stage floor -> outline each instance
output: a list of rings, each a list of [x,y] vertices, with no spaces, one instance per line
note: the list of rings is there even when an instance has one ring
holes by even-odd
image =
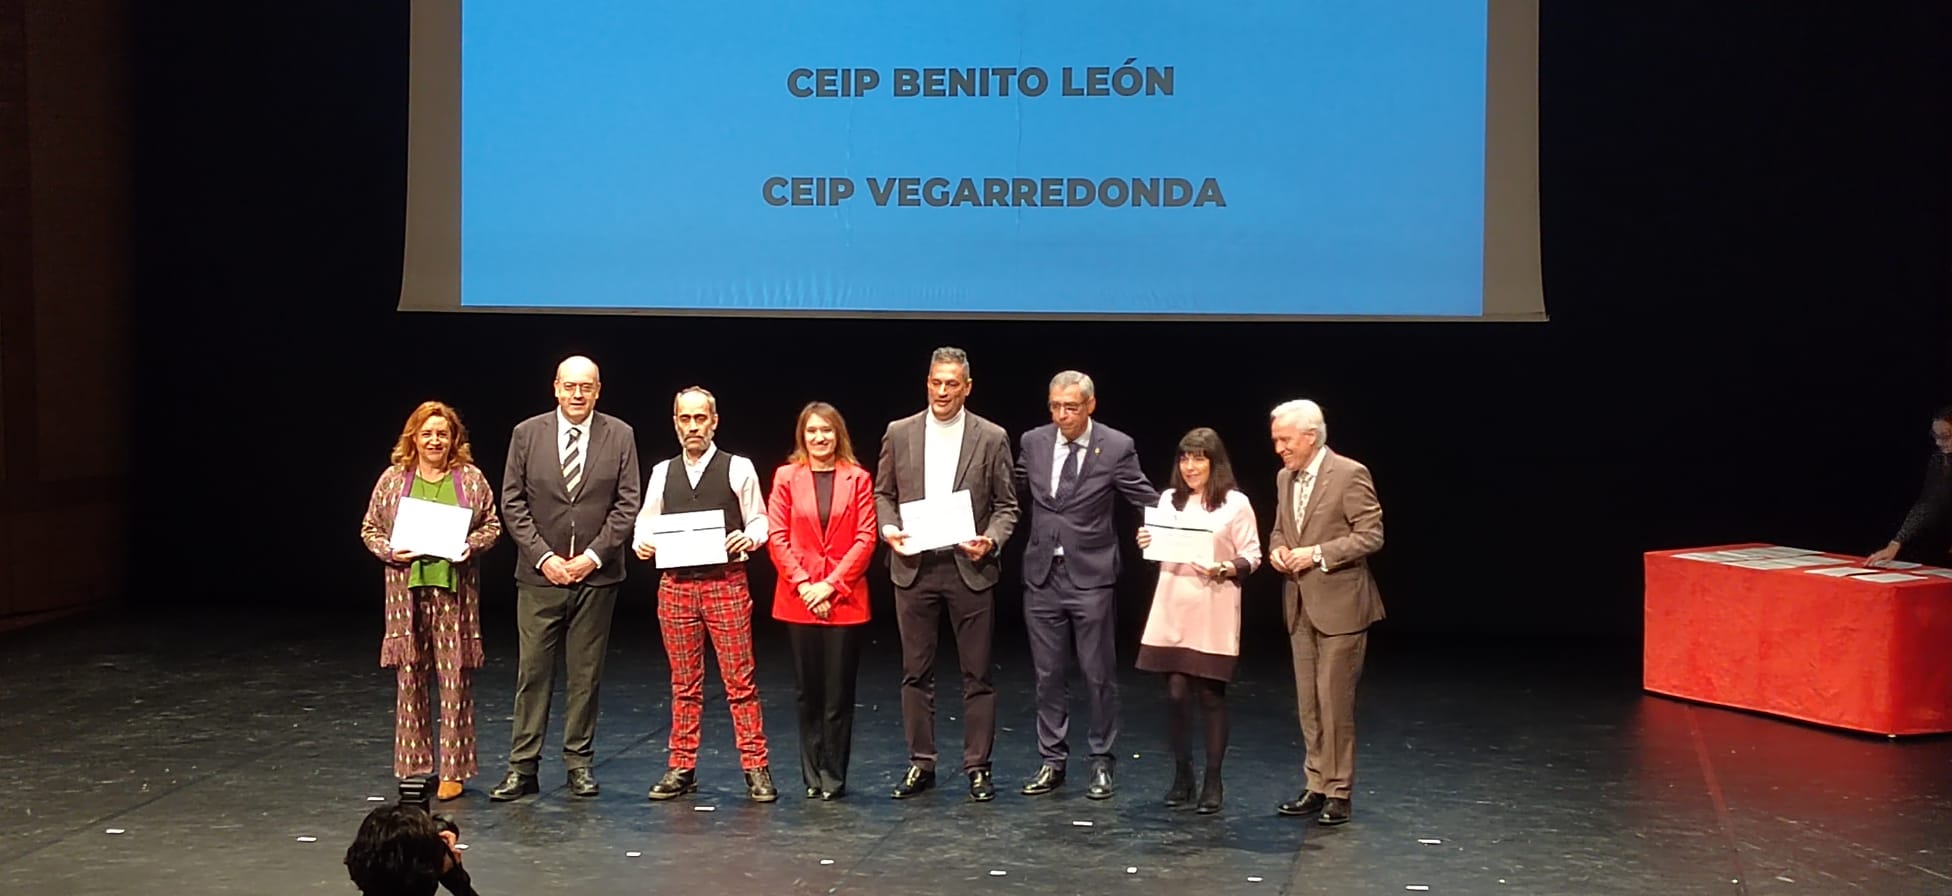
[[[1952,738],[1888,741],[1642,695],[1632,649],[1543,652],[1405,643],[1378,629],[1361,693],[1355,821],[1334,829],[1273,813],[1301,784],[1291,675],[1285,654],[1258,650],[1229,694],[1234,727],[1223,813],[1205,817],[1159,804],[1170,774],[1159,681],[1127,672],[1116,798],[1085,800],[1081,761],[1060,793],[1032,799],[1015,791],[1037,766],[1028,659],[1019,630],[999,631],[997,800],[976,805],[946,768],[938,791],[900,803],[886,795],[904,767],[893,631],[878,627],[864,657],[849,797],[829,804],[801,798],[788,655],[771,620],[760,621],[759,673],[781,801],[763,806],[746,801],[715,670],[711,671],[698,795],[658,804],[643,795],[664,768],[669,685],[653,619],[640,608],[620,610],[603,687],[595,772],[605,791],[593,801],[568,797],[552,726],[539,796],[495,805],[485,795],[504,769],[515,653],[506,609],[489,608],[489,665],[475,677],[482,774],[445,810],[463,827],[469,870],[482,893],[601,892],[875,894],[1185,893],[1692,894],[1837,892],[1952,893]],[[75,620],[0,637],[0,892],[22,894],[157,893],[353,893],[340,860],[363,813],[396,794],[390,772],[393,678],[377,666],[378,616],[294,615],[270,602],[261,621],[229,615]],[[960,738],[959,699],[943,692],[938,736],[952,755]],[[941,682],[957,680],[947,656]]]

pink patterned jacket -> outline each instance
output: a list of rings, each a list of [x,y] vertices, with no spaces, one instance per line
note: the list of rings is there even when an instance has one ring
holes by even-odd
[[[392,562],[388,541],[401,498],[410,493],[413,477],[405,467],[393,466],[383,472],[375,485],[361,527],[361,537],[368,550],[385,564],[385,630],[379,665],[386,667],[433,661],[417,652],[411,591],[408,582],[411,564]],[[502,532],[492,488],[481,471],[471,464],[461,464],[449,472],[454,479],[459,506],[474,511],[468,537],[469,561],[455,565],[460,612],[460,633],[464,668],[479,668],[484,662],[479,615],[479,565],[473,561],[495,544]]]

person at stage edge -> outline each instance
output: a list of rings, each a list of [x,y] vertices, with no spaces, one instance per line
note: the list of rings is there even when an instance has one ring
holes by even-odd
[[[668,769],[646,794],[653,801],[667,800],[697,790],[696,770],[701,731],[707,637],[717,658],[749,799],[770,803],[778,798],[770,770],[760,699],[756,689],[752,631],[753,606],[745,566],[751,552],[767,540],[768,520],[755,467],[749,459],[720,450],[713,440],[720,420],[714,395],[700,386],[690,386],[674,396],[673,425],[682,450],[677,457],[656,463],[649,477],[634,549],[639,559],[655,560],[657,548],[650,526],[658,515],[718,510],[724,515],[726,562],[664,569],[658,585],[658,620],[671,671],[671,721]]]
[[[632,427],[615,417],[594,411],[601,388],[599,367],[587,357],[573,356],[559,363],[553,385],[557,408],[519,423],[511,435],[502,490],[503,519],[516,549],[518,664],[509,772],[489,796],[495,801],[509,800],[537,792],[537,766],[546,729],[558,653],[562,653],[567,677],[563,751],[570,794],[593,798],[600,791],[591,769],[600,684],[617,593],[626,576],[625,557],[641,496],[637,449]]]
[[[1256,516],[1246,496],[1240,492],[1225,447],[1214,430],[1203,427],[1192,430],[1179,441],[1173,481],[1158,507],[1176,511],[1186,523],[1211,530],[1212,553],[1199,562],[1163,562],[1139,647],[1137,669],[1166,674],[1169,710],[1168,734],[1176,772],[1163,802],[1174,809],[1194,801],[1190,736],[1192,709],[1195,693],[1205,716],[1206,770],[1195,810],[1202,815],[1219,812],[1223,799],[1222,769],[1230,728],[1225,693],[1239,659],[1241,619],[1241,580],[1258,567],[1263,555]],[[1137,540],[1142,548],[1151,546],[1152,531],[1141,526]]]
[[[1295,400],[1278,405],[1271,413],[1270,429],[1274,449],[1284,464],[1277,476],[1277,517],[1270,539],[1269,565],[1285,577],[1283,603],[1292,652],[1305,757],[1305,787],[1296,799],[1279,805],[1277,811],[1288,816],[1316,815],[1322,825],[1338,825],[1351,820],[1354,769],[1356,688],[1363,666],[1368,628],[1386,615],[1367,561],[1384,543],[1382,511],[1367,466],[1329,450],[1323,409],[1310,400]]]
[[[1069,669],[1075,660],[1087,689],[1091,777],[1085,796],[1102,800],[1114,795],[1115,742],[1119,731],[1114,587],[1120,570],[1120,546],[1113,526],[1115,497],[1139,507],[1156,505],[1160,495],[1143,474],[1132,438],[1093,419],[1096,405],[1093,379],[1076,370],[1057,373],[1048,385],[1047,406],[1052,422],[1022,434],[1015,475],[1030,533],[1023,554],[1024,615],[1034,667],[1037,736],[1042,765],[1020,791],[1026,795],[1048,794],[1064,783],[1069,755]]]
[[[934,719],[935,660],[940,619],[946,612],[955,636],[963,687],[964,763],[971,799],[981,802],[994,799],[991,760],[995,729],[995,697],[990,662],[994,621],[993,590],[1000,576],[999,546],[1009,540],[1018,515],[1008,436],[1002,428],[964,408],[973,386],[969,358],[960,348],[942,347],[933,351],[927,381],[928,409],[890,423],[883,437],[875,479],[876,514],[891,550],[889,562],[902,647],[902,716],[911,765],[893,791],[894,799],[910,798],[934,787],[937,759]],[[976,537],[948,547],[909,546],[900,508],[903,503],[945,497],[967,490]]]
[[[1878,565],[1895,560],[1938,566],[1952,565],[1952,556],[1948,556],[1948,549],[1952,549],[1952,470],[1947,469],[1952,466],[1952,404],[1936,412],[1931,424],[1931,435],[1937,450],[1928,458],[1922,490],[1891,541],[1866,559],[1866,565]]]
[[[800,412],[795,431],[795,451],[774,473],[767,507],[769,554],[777,570],[772,616],[786,625],[795,666],[802,777],[807,797],[833,800],[843,797],[850,755],[862,625],[871,618],[867,571],[877,543],[872,476],[858,463],[846,424],[836,408],[824,402],[812,402]]]
[[[473,559],[496,544],[502,529],[492,488],[473,460],[465,426],[451,406],[427,400],[411,413],[371,494],[361,526],[362,542],[384,564],[385,626],[379,665],[396,668],[397,694],[394,772],[401,779],[434,773],[438,743],[440,783],[436,795],[439,800],[455,799],[478,768],[470,675],[484,663],[479,614],[480,571]],[[390,541],[401,500],[407,498],[460,507],[471,513],[464,544],[450,560],[394,548]],[[440,733],[433,737],[433,686],[438,680]]]
[[[343,858],[348,875],[363,896],[432,896],[443,887],[456,896],[475,896],[470,874],[463,865],[456,831],[444,829],[422,806],[397,804],[373,809],[365,816]]]

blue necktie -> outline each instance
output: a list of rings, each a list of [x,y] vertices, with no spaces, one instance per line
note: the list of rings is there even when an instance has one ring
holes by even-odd
[[[1076,488],[1078,476],[1078,463],[1079,453],[1083,447],[1079,442],[1071,441],[1066,444],[1068,453],[1061,468],[1056,495],[1059,499],[1066,497]]]

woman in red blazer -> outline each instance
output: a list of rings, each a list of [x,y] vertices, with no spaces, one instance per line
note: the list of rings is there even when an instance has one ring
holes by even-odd
[[[796,451],[774,474],[768,504],[769,554],[778,571],[772,617],[786,623],[795,660],[802,771],[807,796],[830,800],[843,796],[850,750],[861,625],[870,619],[867,573],[877,534],[871,476],[857,461],[842,417],[829,403],[812,402],[800,412],[796,433]]]

